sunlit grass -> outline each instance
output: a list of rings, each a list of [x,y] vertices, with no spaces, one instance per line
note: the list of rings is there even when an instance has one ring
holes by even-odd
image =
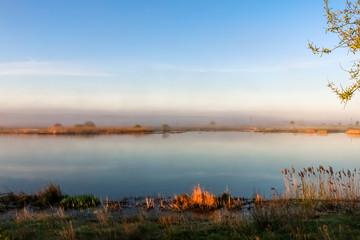
[[[171,205],[173,209],[178,210],[198,209],[203,210],[212,210],[217,208],[218,206],[218,202],[215,196],[211,193],[200,187],[200,185],[198,185],[193,188],[193,192],[192,195],[184,194],[177,196],[174,197],[174,200],[172,205]]]
[[[191,195],[187,194],[175,195],[173,200],[170,206],[171,210],[178,211],[196,210],[201,211],[210,211],[225,207],[231,209],[241,209],[243,205],[243,201],[239,198],[231,198],[230,192],[224,192],[219,198],[210,192],[205,190],[205,188],[202,188],[198,185],[193,187],[193,191]]]

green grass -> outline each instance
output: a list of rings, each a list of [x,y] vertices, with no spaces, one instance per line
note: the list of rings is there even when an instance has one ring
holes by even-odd
[[[100,202],[99,198],[93,195],[80,195],[76,196],[67,196],[62,199],[60,203],[60,206],[64,207],[66,209],[77,209],[92,208],[96,208],[100,203]]]
[[[64,217],[52,216],[48,216],[21,221],[1,222],[0,239],[27,239],[31,240],[50,239],[146,239],[241,239],[359,239],[360,233],[360,215],[340,214],[342,215],[330,215],[317,218],[308,219],[294,218],[285,218],[281,224],[272,225],[272,221],[266,226],[260,227],[251,217],[246,220],[235,217],[231,217],[231,214],[223,213],[217,216],[206,215],[202,216],[198,216],[191,214],[177,214],[173,213],[169,215],[157,216],[152,216],[145,214],[129,217],[122,215],[112,217],[113,221],[104,225],[104,224],[94,218],[86,218],[79,216],[68,216]]]

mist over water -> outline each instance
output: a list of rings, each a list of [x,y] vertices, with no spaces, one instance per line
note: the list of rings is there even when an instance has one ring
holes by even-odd
[[[132,126],[139,124],[146,126],[160,126],[163,124],[168,124],[172,126],[201,125],[207,125],[214,120],[219,125],[236,126],[251,125],[262,126],[289,125],[290,121],[294,121],[297,124],[338,124],[339,122],[344,125],[348,125],[353,124],[360,119],[347,114],[333,116],[325,114],[312,115],[297,113],[299,114],[270,113],[266,112],[262,113],[252,112],[254,113],[244,112],[225,112],[221,113],[211,112],[183,112],[179,113],[173,112],[146,112],[142,113],[130,112],[119,113],[109,112],[103,112],[77,111],[73,112],[65,111],[47,111],[8,111],[0,112],[0,127],[47,127],[59,123],[65,126],[71,126],[88,121],[92,121],[98,126]]]
[[[295,167],[298,171],[305,167],[322,165],[326,167],[330,165],[335,169],[352,169],[358,166],[358,151],[360,144],[360,138],[351,138],[344,134],[330,134],[326,136],[310,135],[246,133],[232,132],[190,132],[181,134],[132,136],[128,135],[84,137],[16,136],[4,135],[0,137],[0,192],[24,190],[28,192],[36,192],[41,187],[51,182],[60,184],[65,193],[70,194],[92,193],[102,197],[119,198],[126,196],[165,194],[169,195],[190,192],[193,186],[200,184],[218,195],[228,187],[233,195],[250,198],[255,193],[271,194],[270,188],[274,187],[280,192],[284,191],[281,169]]]
[[[63,114],[47,113],[0,113],[0,127],[38,127],[51,126],[56,123],[60,123],[65,126],[70,126],[87,121],[92,121],[99,126],[132,126],[136,124],[139,124],[147,126],[160,126],[165,123],[172,126],[195,125],[197,124],[206,125],[213,121],[222,125],[236,125],[263,124],[275,121],[271,118],[267,117],[252,117],[245,114],[233,115],[232,117],[228,114],[218,115],[220,114],[195,114],[181,115],[161,113],[133,114],[129,113],[120,114],[104,113],[99,114],[93,113],[67,113]]]

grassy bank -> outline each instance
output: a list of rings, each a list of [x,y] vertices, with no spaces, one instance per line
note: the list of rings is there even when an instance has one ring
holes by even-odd
[[[3,194],[0,198],[1,216],[0,229],[0,239],[358,239],[360,235],[360,200],[359,172],[355,169],[351,171],[341,169],[337,171],[319,166],[318,168],[310,167],[297,172],[293,168],[282,170],[286,189],[285,194],[278,194],[275,189],[272,197],[267,199],[258,195],[253,199],[246,199],[234,197],[227,191],[217,197],[199,186],[195,186],[191,194],[183,194],[170,197],[158,196],[154,198],[148,197],[129,199],[125,198],[120,201],[113,201],[106,199],[102,201],[91,195],[69,196],[63,194],[59,186],[51,184],[35,194],[15,193]]]
[[[96,135],[125,134],[143,134],[152,133],[155,131],[150,127],[145,127],[141,126],[137,127],[92,127],[77,126],[79,127],[58,127],[36,128],[0,128],[0,134],[26,134],[49,135]]]
[[[329,215],[316,218],[289,215],[271,216],[276,218],[271,219],[265,216],[260,220],[258,215],[254,220],[250,216],[247,221],[241,216],[226,211],[222,212],[216,211],[211,214],[198,215],[181,213],[157,216],[153,216],[148,212],[142,212],[135,216],[117,215],[111,215],[104,210],[97,210],[80,216],[68,214],[62,212],[42,214],[18,214],[17,218],[10,222],[2,222],[0,239],[100,239],[214,239],[357,239],[360,233],[359,226],[360,216],[351,214]]]

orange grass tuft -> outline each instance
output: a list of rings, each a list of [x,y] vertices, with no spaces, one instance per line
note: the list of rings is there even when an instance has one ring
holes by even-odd
[[[171,208],[178,211],[183,210],[197,209],[202,210],[213,210],[218,208],[219,204],[219,202],[216,196],[215,196],[211,193],[200,187],[200,185],[198,185],[193,188],[193,192],[191,196],[187,194],[183,194],[179,196],[175,195],[173,203],[171,204]]]
[[[207,191],[204,190],[206,189],[201,189],[200,185],[199,185],[195,187],[194,186],[192,198],[193,204],[198,206],[201,208],[207,208],[212,209],[217,207],[217,200],[215,196],[211,193]]]

